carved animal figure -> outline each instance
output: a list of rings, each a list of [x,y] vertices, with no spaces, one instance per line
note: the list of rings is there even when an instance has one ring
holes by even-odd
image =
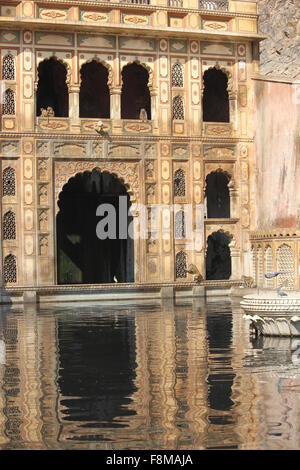
[[[247,276],[243,275],[241,279],[242,279],[242,281],[245,286],[245,287],[252,288],[254,285],[254,280],[251,276]]]
[[[139,118],[142,122],[146,122],[148,119],[147,112],[145,108],[141,108],[140,111]]]
[[[194,281],[198,283],[199,283],[203,280],[203,276],[201,274],[199,270],[194,264],[190,264],[187,269],[186,272],[194,275]]]

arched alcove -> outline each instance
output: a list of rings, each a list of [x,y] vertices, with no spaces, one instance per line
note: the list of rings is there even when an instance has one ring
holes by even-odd
[[[151,121],[151,98],[148,85],[149,79],[149,74],[145,67],[135,62],[134,62],[125,66],[122,71],[122,78],[121,107],[121,119],[139,119],[141,109],[145,109],[147,114],[147,119]]]
[[[101,63],[95,60],[82,65],[80,72],[81,76],[81,82],[79,98],[79,114],[81,118],[101,118],[110,119],[110,95],[108,83],[108,79],[109,73],[107,68]]]
[[[50,107],[53,109],[55,117],[68,117],[69,109],[69,103],[67,81],[67,70],[65,65],[55,58],[46,59],[38,65],[38,82],[36,98],[37,102],[37,108],[36,110],[37,116],[41,116],[41,108],[46,109]]]
[[[210,235],[207,240],[206,261],[206,280],[214,280],[229,279],[231,275],[231,255],[229,246],[230,240],[229,236],[222,231],[221,230],[214,232]]]
[[[207,218],[230,218],[230,199],[228,186],[229,178],[227,174],[221,171],[215,171],[206,176],[206,189],[205,193],[207,200]]]
[[[134,247],[133,240],[128,234],[128,227],[132,222],[132,216],[127,213],[130,206],[130,199],[125,185],[113,174],[95,169],[77,174],[68,181],[59,195],[58,205],[59,209],[57,216],[57,261],[58,283],[63,284],[81,283],[85,284],[121,282],[134,282]],[[110,235],[106,238],[101,240],[96,232],[99,222],[107,220],[107,214],[115,216],[108,228],[104,227],[106,233],[109,229]],[[101,204],[109,205],[100,217],[95,213]],[[123,196],[122,201],[119,196]]]
[[[215,67],[213,67],[205,71],[203,79],[204,83],[203,100],[203,121],[208,122],[229,122],[229,99],[227,87],[228,87],[228,77],[223,71]]]

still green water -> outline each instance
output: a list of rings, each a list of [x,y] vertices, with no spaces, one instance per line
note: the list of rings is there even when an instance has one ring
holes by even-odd
[[[0,316],[0,449],[245,449],[296,449],[300,447],[300,361],[298,357],[300,341],[287,339],[251,338],[247,324],[240,309],[220,300],[216,302],[161,307],[77,304],[46,307],[2,307]]]

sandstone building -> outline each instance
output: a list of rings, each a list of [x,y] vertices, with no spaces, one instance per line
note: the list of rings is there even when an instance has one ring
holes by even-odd
[[[255,1],[145,0],[77,1],[73,0],[15,1],[1,1],[0,22],[1,76],[1,132],[0,137],[1,185],[1,259],[3,288],[11,292],[15,288],[113,283],[157,284],[164,283],[183,285],[194,279],[185,269],[193,262],[206,280],[238,280],[254,266],[251,256],[250,233],[256,229],[256,182],[254,144],[257,81],[252,78],[259,73],[259,42],[257,6]],[[137,234],[140,228],[138,205],[175,205],[168,232],[169,219],[162,212],[154,229],[154,239],[114,240],[100,243],[95,234],[96,208],[100,202],[111,202],[118,211],[120,194],[124,196],[133,210],[128,219]],[[194,231],[194,245],[190,244],[186,237],[183,209],[186,204],[203,206],[205,217],[203,226]],[[100,119],[104,129],[98,134],[94,128]]]

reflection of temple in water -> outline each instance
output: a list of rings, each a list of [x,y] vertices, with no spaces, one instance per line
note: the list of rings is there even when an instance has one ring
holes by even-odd
[[[0,396],[0,448],[99,448],[104,449],[141,448],[232,448],[237,447],[262,448],[274,445],[280,424],[276,427],[276,422],[282,422],[283,434],[291,445],[297,445],[299,427],[297,420],[299,406],[295,401],[296,394],[283,389],[289,382],[283,381],[280,389],[277,378],[266,379],[267,372],[259,378],[244,368],[244,357],[250,347],[249,339],[243,333],[242,318],[214,305],[213,309],[176,307],[163,311],[154,308],[148,311],[134,309],[118,310],[108,316],[105,311],[84,310],[80,316],[64,310],[55,314],[45,311],[38,314],[29,308],[25,313],[12,312],[1,315],[0,338],[5,343],[6,353],[5,364],[0,364],[1,383]],[[278,410],[274,410],[271,400],[278,399]],[[272,420],[270,413],[274,413],[274,426],[267,425]],[[277,386],[278,395],[273,394]],[[233,359],[232,348],[236,351]]]

